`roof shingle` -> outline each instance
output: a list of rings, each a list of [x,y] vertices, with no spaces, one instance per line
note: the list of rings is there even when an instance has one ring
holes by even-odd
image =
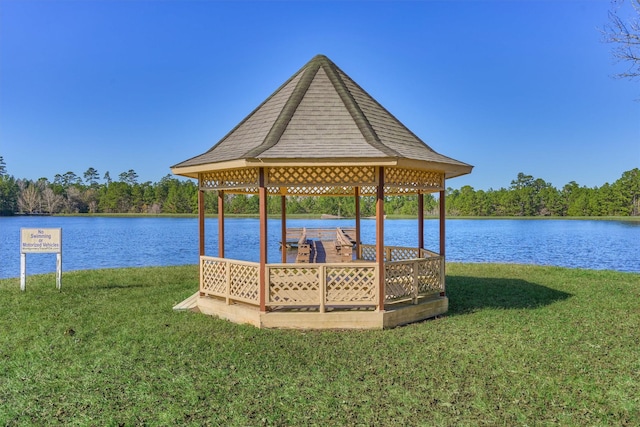
[[[181,168],[212,164],[235,160],[298,159],[303,160],[354,158],[377,159],[405,159],[439,164],[441,170],[455,169],[453,176],[471,172],[472,166],[437,153],[407,128],[325,56],[318,55],[305,65],[241,122],[207,152],[173,166],[174,172],[179,174]]]

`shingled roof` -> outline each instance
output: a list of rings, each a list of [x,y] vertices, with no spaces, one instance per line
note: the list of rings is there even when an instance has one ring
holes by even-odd
[[[319,54],[306,64],[215,145],[204,153],[172,166],[174,174],[195,177],[200,172],[247,166],[259,162],[263,165],[270,165],[312,162],[323,162],[329,164],[360,164],[365,161],[374,164],[397,165],[410,163],[414,167],[444,172],[447,178],[470,173],[472,166],[437,153],[414,134],[325,56]]]

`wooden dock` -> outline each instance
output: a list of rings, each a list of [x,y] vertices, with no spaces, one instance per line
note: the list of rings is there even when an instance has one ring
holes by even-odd
[[[286,248],[288,251],[287,260],[291,262],[330,263],[351,262],[353,259],[353,253],[352,249],[355,242],[355,228],[338,228],[331,229],[309,228],[288,228],[286,236]],[[306,244],[309,247],[307,251]]]

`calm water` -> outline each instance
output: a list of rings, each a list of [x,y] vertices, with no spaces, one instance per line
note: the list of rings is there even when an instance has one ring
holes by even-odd
[[[614,221],[550,220],[447,220],[447,257],[448,261],[516,263],[640,272],[640,223]],[[20,228],[62,228],[63,252],[63,271],[104,268],[196,264],[198,260],[198,227],[196,218],[112,218],[90,217],[0,217],[0,278],[19,277],[19,250]],[[226,219],[225,224],[227,238],[225,244],[227,258],[258,261],[258,219]],[[385,244],[414,247],[417,243],[417,222],[413,220],[386,220],[385,225]],[[55,272],[55,254],[28,254],[27,259],[27,274]],[[288,227],[328,228],[354,226],[353,220],[288,220]],[[279,262],[280,220],[270,220],[269,225],[269,262]],[[206,219],[206,253],[217,256],[217,219]],[[438,220],[426,220],[425,225],[425,247],[438,251]],[[362,239],[364,243],[374,243],[374,221],[362,220]]]

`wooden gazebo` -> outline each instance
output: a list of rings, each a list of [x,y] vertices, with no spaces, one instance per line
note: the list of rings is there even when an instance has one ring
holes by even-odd
[[[261,327],[306,328],[386,328],[436,316],[447,311],[448,301],[445,291],[445,179],[471,173],[471,166],[435,152],[401,123],[325,56],[318,55],[305,65],[214,146],[206,152],[171,167],[174,174],[199,179],[200,290],[187,304],[205,313]],[[354,196],[356,205],[355,234],[355,259],[337,263],[288,263],[284,249],[281,264],[267,263],[267,197],[280,197],[282,209],[282,243],[286,240],[286,196]],[[258,195],[260,212],[259,263],[225,258],[224,193]],[[385,195],[418,195],[417,246],[387,247],[384,243],[384,207]],[[424,221],[423,194],[440,193],[440,245],[438,253],[424,248]],[[218,191],[218,253],[216,257],[205,254],[204,191]],[[360,196],[374,196],[376,200],[376,241],[364,243],[360,241]]]

